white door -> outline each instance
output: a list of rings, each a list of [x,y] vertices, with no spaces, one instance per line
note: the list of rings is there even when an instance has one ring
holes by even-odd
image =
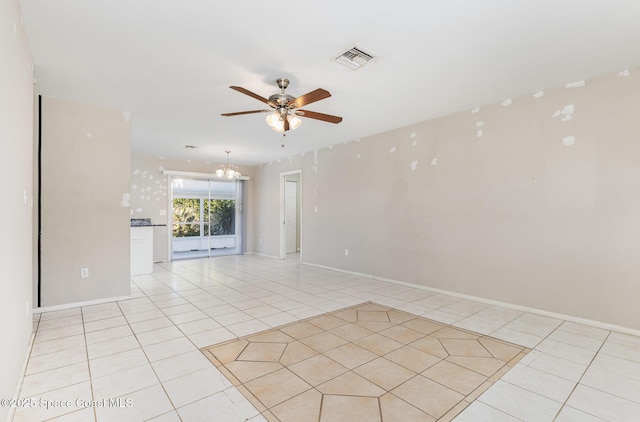
[[[286,247],[286,253],[297,253],[297,181],[285,181],[285,217]]]

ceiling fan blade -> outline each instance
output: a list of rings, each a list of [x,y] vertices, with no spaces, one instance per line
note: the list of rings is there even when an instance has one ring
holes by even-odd
[[[284,130],[285,132],[289,130],[290,130],[290,126],[289,121],[287,118],[284,118]]]
[[[300,116],[308,118],[315,119],[332,123],[336,124],[341,122],[343,119],[342,117],[331,115],[310,111],[303,110],[297,110],[295,113]]]
[[[246,111],[240,112],[228,113],[220,114],[223,116],[234,116],[238,115],[251,114],[265,112],[272,112],[272,110],[254,110],[250,111]]]
[[[317,101],[330,97],[332,95],[327,91],[323,89],[319,88],[315,90],[296,98],[288,103],[288,108],[299,108]]]
[[[230,86],[230,88],[237,91],[256,99],[266,104],[268,104],[273,107],[275,107],[275,105],[267,99],[244,88],[237,86]]]

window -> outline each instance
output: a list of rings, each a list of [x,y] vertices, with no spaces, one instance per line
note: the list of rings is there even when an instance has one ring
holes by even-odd
[[[211,236],[222,235],[235,235],[235,200],[215,199],[211,199],[209,200],[204,200],[205,215],[208,215],[208,221],[211,225],[205,224],[205,233],[209,232]]]
[[[244,248],[242,202],[242,181],[226,181],[180,178],[175,178],[171,181],[172,211],[171,247],[172,259],[178,259],[200,257],[207,257],[242,253]]]
[[[235,235],[235,201],[226,199],[184,198],[175,198],[173,201],[173,238],[200,236]]]
[[[202,208],[200,199],[196,198],[175,198],[173,201],[173,237],[182,237],[201,236],[202,229],[201,224],[202,219],[201,212]]]

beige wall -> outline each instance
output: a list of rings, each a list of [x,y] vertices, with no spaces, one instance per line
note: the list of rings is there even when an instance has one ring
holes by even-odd
[[[638,107],[640,100],[640,69],[633,68],[629,76],[607,75],[587,80],[584,87],[547,89],[543,95],[514,98],[510,105],[494,104],[338,145],[278,163],[268,163],[256,168],[255,183],[256,220],[255,225],[255,252],[278,256],[278,174],[285,171],[303,168],[303,258],[308,262],[378,276],[636,329],[640,329],[637,299],[640,295],[640,260],[636,259],[640,244],[640,155]]]
[[[166,170],[213,174],[221,163],[214,161],[177,159],[173,158],[139,155],[133,154],[131,164],[131,191],[130,210],[131,218],[151,218],[152,224],[165,224],[166,227],[154,227],[154,261],[169,261],[168,235],[171,223],[171,217],[169,178],[162,173]],[[252,234],[251,180],[244,185],[247,191],[245,209],[247,224],[247,238],[246,247],[247,251],[251,251],[253,243]],[[252,168],[238,167],[242,175],[251,177]]]
[[[130,290],[129,245],[129,209],[124,202],[130,188],[130,124],[121,111],[70,102],[42,96],[42,163],[41,230],[42,234],[41,277],[42,290],[41,303],[43,307],[128,295]],[[89,278],[80,278],[81,267],[89,269]]]
[[[2,205],[0,209],[0,218],[3,223],[3,239],[0,243],[0,319],[2,323],[2,346],[0,350],[0,397],[12,398],[25,361],[32,330],[32,307],[31,294],[32,272],[32,169],[33,95],[33,67],[30,50],[23,25],[18,0],[0,1],[0,49],[2,57],[0,68],[0,143],[2,150],[0,157],[0,179],[2,183]],[[0,420],[6,420],[10,407],[0,406]]]
[[[254,168],[253,191],[253,200],[255,211],[253,225],[253,252],[274,257],[280,257],[280,228],[282,223],[280,215],[280,183],[280,173],[300,169],[303,157],[298,156],[288,160],[263,164]],[[304,249],[312,241],[308,239],[302,239]],[[303,233],[307,233],[305,225]],[[306,187],[303,181],[303,189]]]

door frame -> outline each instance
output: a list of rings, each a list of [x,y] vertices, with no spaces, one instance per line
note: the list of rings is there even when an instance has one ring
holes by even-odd
[[[300,217],[297,222],[300,232],[300,249],[299,258],[302,263],[303,259],[303,219],[302,196],[303,178],[302,169],[280,173],[280,239],[280,259],[286,259],[286,235],[285,212],[285,183],[287,176],[294,175],[299,175],[299,183],[298,188],[299,194],[296,196],[297,204],[300,210]]]

